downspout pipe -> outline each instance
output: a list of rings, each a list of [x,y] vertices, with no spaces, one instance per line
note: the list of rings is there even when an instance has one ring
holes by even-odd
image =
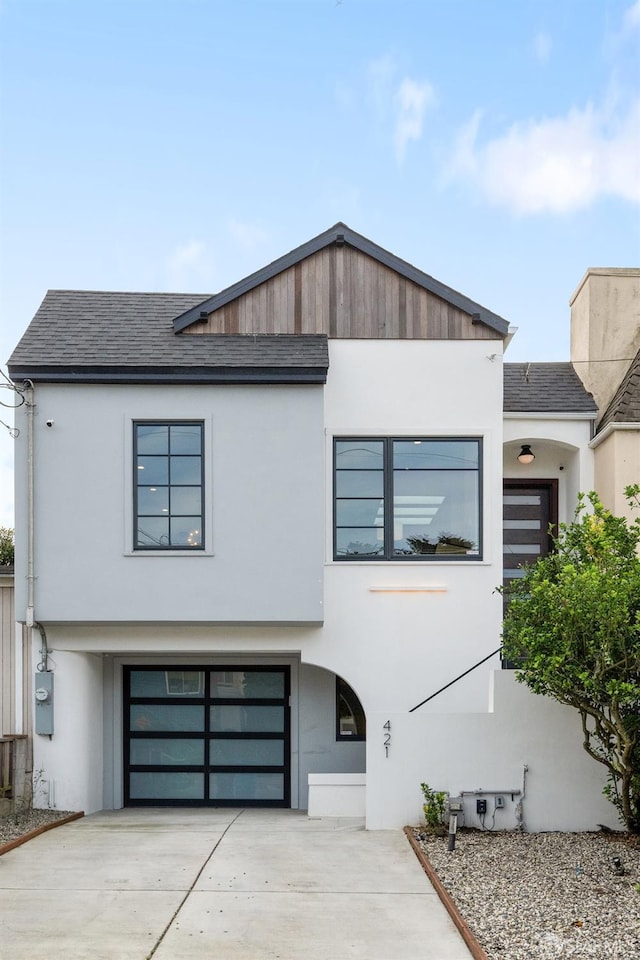
[[[27,426],[27,591],[26,626],[32,630],[37,628],[41,637],[41,659],[38,665],[38,671],[48,671],[48,650],[46,634],[43,626],[35,620],[34,525],[34,429],[35,395],[34,383],[27,379],[24,383],[26,402]]]

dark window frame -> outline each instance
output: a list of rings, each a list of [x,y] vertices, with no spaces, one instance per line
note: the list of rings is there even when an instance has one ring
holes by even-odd
[[[350,562],[451,562],[477,562],[483,560],[483,500],[484,454],[483,437],[475,435],[437,436],[413,435],[409,436],[342,435],[333,437],[333,561]],[[393,537],[393,475],[394,469],[393,454],[395,442],[441,443],[445,442],[476,443],[478,452],[478,465],[475,471],[477,476],[478,538],[477,550],[467,554],[459,553],[447,555],[443,553],[431,554],[418,553],[404,555],[394,554]],[[384,539],[382,552],[378,554],[355,554],[349,555],[338,553],[337,546],[337,476],[338,472],[337,459],[337,444],[341,442],[361,442],[378,442],[383,444]]]
[[[132,539],[133,552],[139,553],[160,552],[201,553],[206,550],[205,535],[205,439],[204,420],[194,419],[135,419],[133,423],[132,435],[133,455],[132,482],[133,486],[132,509],[133,520]],[[200,543],[195,545],[154,543],[146,545],[137,544],[137,534],[140,516],[138,505],[138,489],[142,485],[138,483],[138,428],[151,426],[165,427],[180,426],[196,426],[200,432],[200,485],[186,484],[200,489]],[[173,514],[171,510],[171,479],[169,474],[167,486],[169,492],[167,516],[170,542],[171,520],[173,516],[178,517],[182,514]],[[172,454],[169,447],[167,458],[170,464]],[[186,486],[183,484],[175,484],[172,486]],[[183,453],[175,456],[185,456]],[[150,514],[141,516],[155,516]]]
[[[336,694],[335,705],[336,727],[336,742],[366,742],[366,716],[360,700],[351,686],[341,677],[336,674]],[[356,723],[356,733],[343,733],[341,727],[341,719],[340,702],[343,697],[350,708]]]

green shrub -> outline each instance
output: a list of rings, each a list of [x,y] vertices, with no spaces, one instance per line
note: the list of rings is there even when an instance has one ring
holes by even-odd
[[[421,788],[424,798],[423,809],[427,828],[430,832],[437,833],[445,833],[445,828],[444,822],[445,816],[445,806],[447,794],[443,791],[435,791],[426,783],[421,783]]]
[[[0,567],[12,567],[14,564],[14,530],[9,528],[0,527]]]

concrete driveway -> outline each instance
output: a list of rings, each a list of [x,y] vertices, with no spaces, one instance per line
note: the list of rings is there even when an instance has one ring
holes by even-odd
[[[217,960],[469,960],[469,952],[429,882],[401,831],[366,832],[361,820],[311,819],[297,811],[198,809],[188,810],[136,809],[95,814],[49,832],[0,857],[0,960]]]

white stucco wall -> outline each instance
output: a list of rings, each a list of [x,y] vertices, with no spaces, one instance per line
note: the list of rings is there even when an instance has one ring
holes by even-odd
[[[42,621],[119,621],[318,622],[322,620],[323,505],[324,456],[322,386],[129,386],[37,385],[34,436],[36,618]],[[206,551],[175,555],[132,552],[132,422],[136,419],[205,420]],[[26,426],[23,406],[18,412],[20,435],[16,443],[16,526],[20,533],[16,547],[16,616],[24,619],[26,602]]]
[[[558,481],[558,509],[560,522],[569,522],[573,517],[579,492],[587,492],[595,488],[593,451],[589,449],[592,426],[590,419],[519,417],[508,415],[504,421],[504,447],[503,476],[510,479],[553,479]],[[535,455],[533,463],[526,465],[518,463],[517,456],[523,443],[529,443]]]
[[[330,374],[326,388],[180,388],[175,392],[153,387],[105,392],[39,387],[36,429],[38,483],[36,616],[46,622],[56,677],[56,729],[53,739],[39,738],[36,755],[47,779],[55,781],[55,805],[90,811],[121,803],[122,706],[119,673],[122,663],[284,662],[292,668],[292,803],[305,808],[307,773],[361,772],[366,767],[363,744],[335,742],[334,673],[343,676],[358,693],[367,715],[367,824],[373,828],[396,827],[419,818],[421,780],[452,791],[520,787],[523,763],[530,766],[524,817],[530,829],[556,829],[608,821],[599,778],[565,712],[513,687],[512,675],[497,673],[494,700],[491,682],[498,655],[416,711],[411,709],[500,646],[501,599],[494,589],[502,580],[502,475],[515,443],[533,441],[537,448],[531,476],[559,478],[562,520],[571,515],[576,491],[592,487],[592,452],[586,451],[588,423],[508,421],[503,432],[501,343],[489,341],[330,341]],[[482,560],[334,561],[332,545],[333,437],[350,436],[477,436],[483,439],[483,553]],[[206,418],[211,438],[210,490],[213,552],[201,557],[135,557],[127,549],[128,427],[133,417]],[[391,720],[391,746],[386,757],[383,724]],[[50,431],[42,422],[49,416],[56,420]]]
[[[481,824],[475,812],[475,790],[487,799],[488,814],[484,826],[509,829],[516,827],[515,805],[522,799],[522,820],[527,831],[558,830],[595,830],[599,822],[616,829],[619,825],[615,809],[601,794],[606,781],[604,769],[584,753],[578,713],[533,693],[517,683],[512,671],[498,671],[494,675],[494,711],[473,715],[451,714],[434,717],[417,711],[413,714],[376,712],[370,716],[367,758],[367,782],[375,781],[377,790],[367,790],[367,826],[372,829],[390,829],[420,822],[422,815],[421,781],[457,797],[463,790],[472,792],[465,799],[465,825],[479,828]],[[391,721],[391,740],[388,758],[383,748],[384,724]],[[505,808],[494,812],[494,791],[505,798]],[[513,800],[508,790],[522,790],[526,764],[525,795],[515,793]]]
[[[310,651],[310,655],[349,679],[358,690],[367,709],[407,710],[499,647],[501,601],[494,591],[502,577],[502,383],[501,342],[483,341],[330,341],[330,376],[325,393],[325,423],[327,438],[326,513],[331,518],[333,436],[481,436],[484,444],[483,495],[484,540],[482,561],[352,562],[332,560],[332,530],[327,526],[325,583],[326,603],[322,661],[315,658],[320,651]],[[447,691],[425,709],[434,711],[487,709],[487,664]]]
[[[92,812],[102,808],[103,756],[103,705],[102,656],[88,653],[74,653],[57,650],[51,655],[49,667],[54,673],[54,732],[52,736],[33,734],[34,802],[36,806],[66,810]],[[33,662],[38,663],[40,659],[39,638],[33,645]]]
[[[597,436],[592,443],[595,463],[595,486],[604,505],[616,515],[625,516],[632,520],[638,515],[637,510],[630,508],[624,495],[625,487],[640,482],[640,424],[609,424],[601,435]]]
[[[367,776],[367,826],[371,829],[389,829],[420,821],[421,803],[420,782],[451,792],[484,790],[491,815],[494,790],[505,796],[505,809],[496,813],[495,826],[509,828],[516,826],[515,806],[522,797],[509,795],[509,789],[522,789],[523,765],[528,765],[522,817],[527,830],[592,830],[597,822],[617,827],[615,810],[601,795],[605,772],[583,752],[579,719],[573,710],[532,694],[516,681],[512,671],[497,671],[485,676],[485,706],[474,713],[448,709],[430,712],[424,707],[410,713],[413,701],[401,706],[381,694],[367,712],[366,772]],[[205,627],[195,628],[193,635],[182,636],[184,655],[176,657],[174,640],[160,634],[169,627],[137,629],[124,638],[120,630],[103,627],[82,639],[80,627],[69,629],[67,639],[52,636],[52,662],[56,670],[56,724],[54,738],[35,737],[35,766],[43,781],[54,780],[55,805],[61,809],[82,809],[88,812],[121,804],[122,701],[118,684],[108,679],[126,662],[238,662],[241,648],[250,663],[285,662],[292,667],[292,805],[305,809],[307,773],[365,770],[362,743],[335,743],[334,732],[333,674],[298,662],[296,654],[276,656],[265,651],[276,646],[276,632],[266,638],[258,628],[239,628],[228,635],[219,627],[212,638]],[[61,642],[70,647],[122,648],[127,645],[139,649],[138,655],[104,657],[60,651]],[[313,645],[312,631],[293,627],[280,637],[280,646],[303,647]],[[475,797],[470,793],[465,802],[467,826],[480,826],[474,812]],[[388,757],[385,752],[386,722],[391,724]],[[396,686],[406,681],[410,666],[398,674]],[[232,652],[204,655],[213,648]],[[40,802],[47,806],[46,784]],[[393,686],[391,670],[385,675]],[[106,680],[102,684],[102,659]]]

